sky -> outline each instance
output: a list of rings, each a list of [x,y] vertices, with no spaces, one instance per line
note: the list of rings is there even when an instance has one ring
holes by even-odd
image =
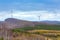
[[[43,21],[47,20],[54,21],[60,21],[60,0],[0,0],[0,21],[3,21],[8,18],[15,18],[23,20],[34,21]]]

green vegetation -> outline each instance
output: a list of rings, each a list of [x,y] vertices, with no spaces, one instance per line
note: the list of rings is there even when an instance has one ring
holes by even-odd
[[[60,25],[38,25],[33,28],[35,29],[40,29],[51,30],[60,30]]]
[[[52,30],[60,30],[60,25],[44,25],[40,24],[42,25],[37,25],[34,27],[28,27],[20,28],[12,29],[13,32],[16,32],[20,34],[20,32],[23,34],[28,35],[35,34],[44,36],[48,38],[51,38],[53,40],[60,40],[60,34],[59,36],[60,33],[56,33],[57,36],[55,36],[55,33],[53,34],[54,33],[50,34],[48,33],[52,32],[48,30]],[[33,32],[30,31],[33,30]],[[35,29],[36,31],[37,32],[34,31]],[[47,30],[49,31],[44,31],[46,30]],[[31,32],[26,32],[29,31]],[[39,29],[40,31],[38,31]],[[41,31],[42,29],[43,31]],[[53,31],[53,32],[54,32],[55,31]],[[16,35],[16,34],[15,33],[15,35]],[[47,34],[48,34],[48,35],[47,36]]]
[[[30,27],[18,28],[11,30],[14,32],[24,32],[30,30],[41,30],[39,29],[48,30],[60,30],[60,25],[37,25],[34,27]]]
[[[33,30],[33,27],[23,27],[25,28],[20,28],[12,29],[13,32],[24,32],[28,30]]]

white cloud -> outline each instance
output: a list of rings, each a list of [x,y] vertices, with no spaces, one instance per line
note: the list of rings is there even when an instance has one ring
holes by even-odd
[[[13,18],[21,19],[24,20],[35,21],[39,21],[39,17],[37,16],[41,16],[40,17],[41,22],[43,20],[53,20],[60,21],[60,15],[58,11],[55,15],[53,12],[45,11],[14,11],[13,13],[9,12],[0,12],[0,20],[3,20],[7,18],[12,18],[11,14],[12,16],[13,14]]]

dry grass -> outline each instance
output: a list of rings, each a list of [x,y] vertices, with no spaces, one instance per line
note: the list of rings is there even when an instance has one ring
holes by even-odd
[[[17,37],[15,33],[13,33],[13,36],[11,40],[60,40],[60,36],[58,36],[54,37],[55,33],[58,35],[60,35],[60,31],[52,30],[31,30],[33,31],[28,31],[29,33],[16,33],[18,34]],[[43,35],[39,34],[41,35],[35,34],[33,34],[30,32],[39,32],[41,33],[41,31]],[[49,34],[53,35],[54,36],[49,36]],[[48,36],[43,36],[47,34],[48,34]],[[14,35],[15,35],[15,36],[14,37]]]
[[[29,31],[27,32],[34,33],[45,36],[47,40],[47,38],[48,38],[52,40],[60,40],[60,31],[54,30],[31,30],[33,31]]]
[[[22,34],[12,38],[12,40],[38,40],[36,39],[41,40],[45,40],[45,37],[40,35],[32,34],[28,34],[22,33]]]
[[[53,34],[60,35],[60,31],[54,30],[34,30],[30,31],[27,31],[31,33],[38,32],[44,34]]]

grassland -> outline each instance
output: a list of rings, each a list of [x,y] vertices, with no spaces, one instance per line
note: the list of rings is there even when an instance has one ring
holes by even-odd
[[[45,40],[47,40],[51,39],[52,40],[60,40],[60,25],[37,25],[34,27],[30,27],[18,28],[12,30],[13,32],[20,33],[20,32],[23,33],[30,34],[41,35],[45,37],[45,38],[49,38]]]
[[[9,39],[14,40],[60,40],[60,25],[37,25],[34,27],[28,27],[20,28],[12,29],[11,31],[13,32],[12,36],[13,37]],[[0,40],[3,40],[1,37]]]
[[[13,32],[16,31],[16,32],[23,31],[34,30],[59,30],[60,32],[60,25],[37,25],[34,27],[30,27],[18,28],[12,30]]]

